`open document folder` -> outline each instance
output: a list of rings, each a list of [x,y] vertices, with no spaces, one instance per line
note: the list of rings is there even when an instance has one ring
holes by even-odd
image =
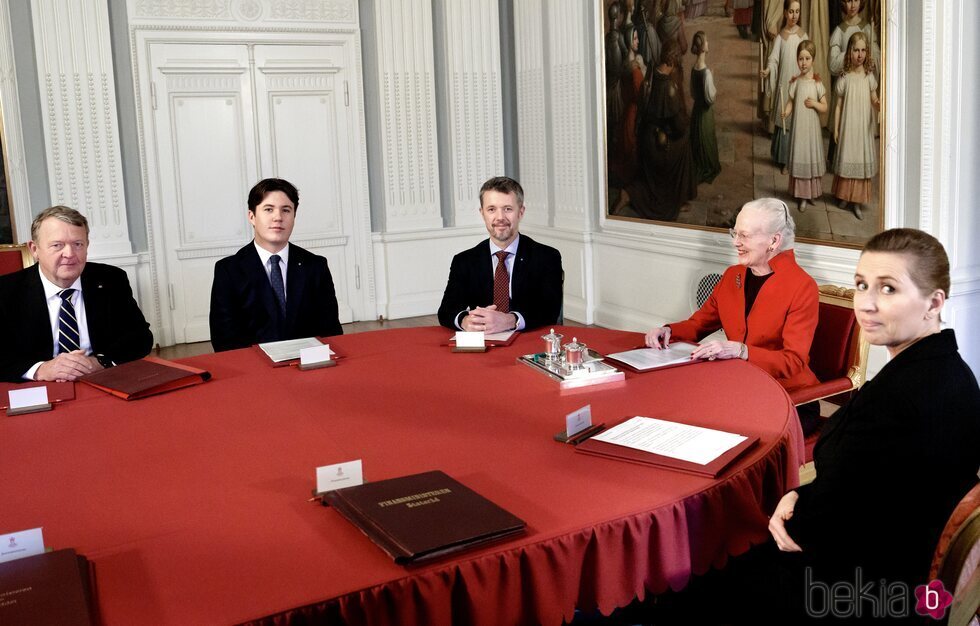
[[[651,348],[640,348],[606,355],[606,358],[616,361],[624,365],[629,369],[639,372],[643,372],[658,369],[699,362],[703,361],[691,359],[691,354],[698,346],[692,343],[682,342],[676,342],[663,349]]]
[[[653,418],[638,416],[626,420],[577,445],[575,451],[634,462],[664,467],[715,478],[729,464],[743,452],[754,444],[758,438]]]

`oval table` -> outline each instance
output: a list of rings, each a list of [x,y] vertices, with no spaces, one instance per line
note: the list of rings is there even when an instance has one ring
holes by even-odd
[[[43,526],[47,546],[74,548],[94,564],[96,605],[105,624],[203,624],[253,621],[413,625],[559,623],[572,618],[575,607],[608,612],[638,596],[683,588],[693,573],[702,573],[766,539],[767,516],[783,493],[797,484],[803,441],[794,407],[781,387],[763,371],[744,361],[717,361],[627,376],[623,382],[563,391],[555,381],[515,361],[520,355],[541,350],[540,332],[523,333],[512,345],[478,353],[452,353],[446,344],[452,331],[432,327],[359,333],[327,340],[340,356],[336,367],[309,371],[273,366],[254,348],[186,359],[214,375],[206,384],[128,403],[78,383],[75,398],[46,413],[0,418],[0,533]],[[360,458],[368,481],[439,469],[528,522],[524,535],[417,567],[400,567],[334,510],[309,501],[316,467]],[[716,479],[585,455],[551,438],[564,427],[564,415],[588,403],[596,422],[610,423],[635,414],[759,436],[760,441]],[[604,353],[628,349],[643,341],[641,334],[588,328],[557,328]]]

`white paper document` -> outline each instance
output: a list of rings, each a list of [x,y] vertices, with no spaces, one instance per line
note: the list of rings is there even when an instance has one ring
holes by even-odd
[[[638,370],[643,371],[690,362],[692,352],[696,349],[697,345],[685,342],[672,343],[666,349],[648,348],[641,348],[607,355],[608,357],[626,364]]]
[[[320,341],[314,337],[280,341],[276,342],[260,343],[259,348],[263,350],[273,362],[277,363],[289,360],[300,359],[300,349],[312,347],[318,347],[322,345]]]
[[[706,465],[748,438],[747,437],[731,433],[652,418],[636,416],[593,437],[594,440],[605,442],[702,465]]]

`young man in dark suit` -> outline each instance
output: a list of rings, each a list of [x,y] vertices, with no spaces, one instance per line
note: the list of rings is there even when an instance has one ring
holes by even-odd
[[[212,287],[210,317],[211,344],[216,352],[240,348],[260,343],[314,336],[339,335],[343,333],[339,320],[337,299],[326,259],[289,242],[299,202],[297,188],[283,179],[271,178],[262,180],[251,189],[248,199],[248,218],[254,229],[254,240],[233,255],[217,262]]]
[[[135,301],[125,272],[113,266],[87,262],[89,228],[86,217],[64,205],[47,208],[36,217],[32,225],[32,240],[28,245],[37,265],[0,277],[0,373],[0,379],[10,382],[27,380],[72,381],[86,374],[123,362],[142,358],[151,351],[153,339],[148,324]]]
[[[519,183],[509,177],[495,177],[485,182],[480,191],[480,210],[490,237],[473,248],[457,254],[452,261],[448,283],[438,313],[440,323],[449,328],[492,333],[510,330],[528,330],[557,322],[561,313],[563,296],[562,285],[563,277],[560,252],[519,233],[519,224],[524,214],[523,191]]]

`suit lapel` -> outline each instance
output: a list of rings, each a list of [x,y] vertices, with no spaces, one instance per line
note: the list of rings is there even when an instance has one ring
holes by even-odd
[[[90,265],[87,265],[81,274],[82,295],[84,300],[86,324],[90,342],[96,353],[96,346],[101,345],[101,340],[104,336],[103,332],[106,324],[110,322],[109,313],[106,309],[106,302],[103,283],[95,274]]]
[[[517,299],[526,281],[532,247],[529,239],[524,235],[520,235],[518,246],[515,256],[512,270],[511,283],[511,302]]]
[[[295,245],[290,247],[289,260],[286,281],[287,298],[286,303],[286,328],[294,328],[301,308],[301,297],[304,292],[307,275],[307,269],[304,264],[304,259]]]
[[[490,240],[488,239],[477,246],[476,252],[478,257],[478,262],[476,263],[477,273],[475,284],[481,286],[484,292],[483,297],[476,305],[481,306],[488,306],[493,304],[493,258],[490,252]]]
[[[40,279],[39,268],[30,268],[26,277],[26,287],[25,292],[27,307],[27,318],[29,326],[30,345],[44,346],[44,354],[50,359],[54,349],[53,340],[53,330],[50,324],[50,318],[43,287]]]

